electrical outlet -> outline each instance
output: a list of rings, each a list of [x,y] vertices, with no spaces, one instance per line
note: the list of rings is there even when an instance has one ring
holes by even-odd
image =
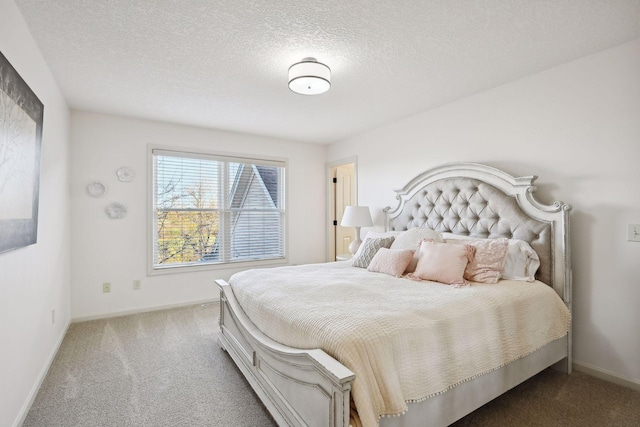
[[[140,290],[141,288],[141,281],[139,280],[133,280],[133,290]]]
[[[635,242],[640,242],[640,224],[628,224],[628,241]]]
[[[51,319],[53,325],[55,322],[55,309],[52,309],[51,314]]]
[[[107,293],[111,292],[111,283],[109,282],[104,282],[102,286],[103,292],[103,293]]]

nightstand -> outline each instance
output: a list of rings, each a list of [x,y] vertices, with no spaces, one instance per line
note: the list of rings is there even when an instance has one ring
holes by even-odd
[[[344,254],[340,254],[336,256],[336,261],[346,261],[351,259],[353,254],[347,253]]]

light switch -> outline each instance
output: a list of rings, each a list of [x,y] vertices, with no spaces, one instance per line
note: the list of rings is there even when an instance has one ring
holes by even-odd
[[[628,241],[635,242],[640,242],[640,224],[628,224]]]

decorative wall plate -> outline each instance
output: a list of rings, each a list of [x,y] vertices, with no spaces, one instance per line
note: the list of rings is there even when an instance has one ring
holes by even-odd
[[[88,194],[93,197],[99,197],[103,196],[106,192],[107,188],[103,183],[96,181],[91,183],[86,187],[86,189]]]
[[[120,219],[125,217],[127,213],[127,210],[125,206],[119,203],[115,202],[108,205],[105,209],[105,211],[107,215],[110,219]]]
[[[121,182],[129,182],[133,180],[136,174],[134,170],[131,168],[127,167],[123,167],[118,169],[116,173],[118,178]]]

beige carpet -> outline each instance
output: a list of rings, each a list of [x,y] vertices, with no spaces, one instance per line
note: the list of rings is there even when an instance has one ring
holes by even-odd
[[[23,425],[48,427],[133,426],[256,426],[276,426],[227,354],[218,347],[216,340],[218,304],[209,304],[72,324]],[[567,376],[551,370],[546,370],[454,424],[455,427],[481,426],[640,426],[640,392],[611,384],[580,373]]]
[[[72,324],[26,419],[23,426],[63,427],[118,426],[189,426],[271,426],[275,424],[229,357],[216,343],[218,304],[200,305]]]
[[[548,426],[569,427],[640,427],[640,392],[603,381],[588,375],[575,371],[569,376],[550,369],[547,369],[453,424],[454,427],[481,427],[514,426],[544,427]]]

